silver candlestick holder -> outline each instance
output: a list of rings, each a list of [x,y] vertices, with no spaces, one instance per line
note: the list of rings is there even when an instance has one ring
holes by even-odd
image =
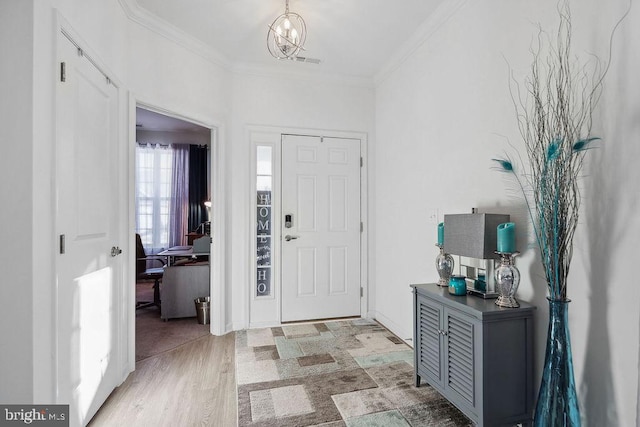
[[[436,268],[440,278],[438,284],[439,286],[444,287],[448,287],[451,276],[453,272],[454,266],[454,261],[453,257],[449,254],[444,252],[443,245],[437,244],[436,245],[439,249],[439,253],[436,259]]]
[[[495,304],[502,307],[514,308],[518,308],[520,305],[515,298],[515,294],[519,285],[520,279],[520,273],[514,264],[514,258],[521,253],[517,252],[510,253],[506,252],[499,252],[494,252],[500,256],[500,264],[495,270],[495,276],[496,290],[499,294],[498,298],[496,299]]]

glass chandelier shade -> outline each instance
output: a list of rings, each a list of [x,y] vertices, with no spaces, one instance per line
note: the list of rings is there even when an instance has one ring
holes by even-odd
[[[271,55],[278,59],[295,59],[299,52],[304,49],[304,45],[306,38],[306,26],[305,22],[301,16],[295,13],[289,11],[289,0],[286,0],[286,6],[285,13],[277,17],[269,27],[267,38],[267,46]]]

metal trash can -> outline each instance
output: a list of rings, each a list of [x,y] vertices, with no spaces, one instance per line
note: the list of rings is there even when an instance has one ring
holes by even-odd
[[[194,300],[196,310],[197,318],[199,324],[210,324],[210,297],[201,297]]]

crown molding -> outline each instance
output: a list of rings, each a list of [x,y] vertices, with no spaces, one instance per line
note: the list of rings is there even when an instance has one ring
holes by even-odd
[[[468,2],[468,0],[445,0],[438,6],[434,12],[394,54],[390,58],[386,63],[374,77],[373,80],[376,87],[386,80],[398,68],[406,61],[434,34]]]
[[[137,0],[118,0],[127,17],[133,22],[175,43],[218,66],[228,69],[231,67],[231,62],[224,56],[200,40],[192,36],[139,6]]]
[[[233,62],[213,48],[200,40],[190,35],[139,6],[137,0],[118,0],[126,16],[133,22],[173,42],[230,72],[245,75],[250,75],[273,78],[291,78],[303,81],[323,82],[357,87],[374,88],[373,78],[324,73],[320,69],[314,70],[308,68],[304,69],[299,67],[319,67],[314,64],[284,64],[277,62],[276,65],[270,66],[248,62]],[[299,69],[286,69],[286,65],[295,66]]]

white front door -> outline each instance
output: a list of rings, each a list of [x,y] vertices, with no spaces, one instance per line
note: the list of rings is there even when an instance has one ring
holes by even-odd
[[[355,316],[360,314],[360,140],[350,139],[288,135],[282,136],[282,265],[282,294],[281,321],[290,321]]]
[[[120,143],[118,136],[118,91],[96,67],[63,35],[59,35],[58,66],[65,69],[57,75],[56,94],[56,191],[57,195],[56,228],[60,241],[60,249],[56,259],[57,279],[57,315],[56,319],[57,363],[57,403],[70,404],[70,425],[85,425],[119,382],[118,352],[121,339],[118,335],[118,321],[121,314],[119,286],[122,282],[122,258],[110,249],[119,245],[119,187],[118,159]]]

